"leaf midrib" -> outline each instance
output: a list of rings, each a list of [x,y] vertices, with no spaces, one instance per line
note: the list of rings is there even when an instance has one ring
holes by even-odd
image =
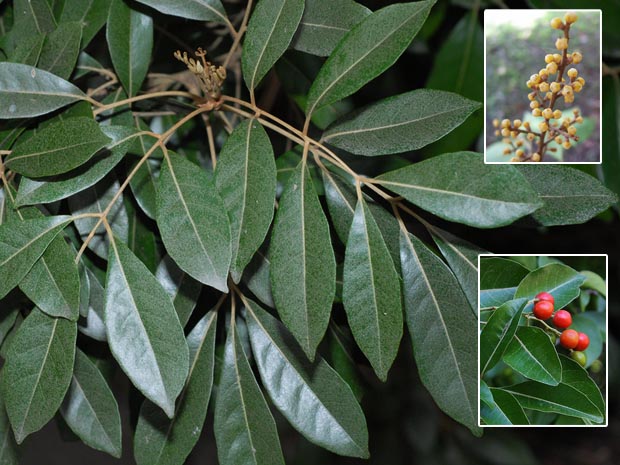
[[[11,255],[7,257],[4,261],[0,262],[0,268],[7,264],[10,261],[30,246],[37,241],[46,234],[53,230],[54,228],[59,227],[63,223],[60,223],[46,229],[40,234],[36,236],[28,242],[18,249]]]
[[[550,378],[556,381],[558,380],[545,368],[545,367],[531,352],[521,340],[518,336],[519,335],[515,335],[515,339],[519,344],[535,363],[541,367],[544,372],[548,374]]]
[[[277,26],[283,11],[286,5],[286,0],[282,2],[281,7],[273,23],[273,25],[267,37],[264,41],[264,45],[257,59],[252,76],[250,87],[251,91],[253,92],[255,85],[256,76],[264,55],[269,44],[271,38]]]

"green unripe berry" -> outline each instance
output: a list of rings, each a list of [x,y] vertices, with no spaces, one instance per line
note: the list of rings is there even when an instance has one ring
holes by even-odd
[[[572,351],[570,355],[572,359],[576,361],[577,363],[583,367],[585,367],[587,362],[587,358],[585,353],[580,351]]]

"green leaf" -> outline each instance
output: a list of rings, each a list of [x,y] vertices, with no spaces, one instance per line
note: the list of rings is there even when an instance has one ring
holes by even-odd
[[[273,295],[277,310],[283,322],[296,338],[310,359],[313,359],[316,348],[323,337],[328,324],[335,292],[336,266],[327,220],[313,186],[307,166],[301,161],[291,175],[281,197],[272,232],[269,254],[271,263],[270,268]]]
[[[299,27],[291,45],[296,50],[320,56],[329,56],[342,38],[348,31],[371,13],[369,9],[352,0],[313,0],[306,3]]]
[[[7,156],[5,164],[12,170],[29,177],[40,177],[57,175],[71,170],[81,165],[93,157],[95,153],[111,141],[101,130],[96,121],[90,118],[82,117],[74,117],[51,124],[14,148],[11,154]]]
[[[153,45],[153,21],[151,17],[132,9],[122,0],[112,0],[108,16],[106,36],[110,54],[114,68],[125,90],[130,97],[137,94],[148,71]]]
[[[492,393],[495,409],[509,420],[509,424],[516,425],[529,425],[530,423],[528,418],[524,412],[523,409],[513,395],[503,389],[491,388],[490,391]],[[497,423],[489,423],[487,420],[486,424],[499,424]]]
[[[19,188],[15,202],[16,206],[31,205],[42,203],[48,203],[63,199],[92,186],[99,181],[116,166],[126,153],[132,141],[135,137],[135,130],[122,126],[100,126],[101,131],[112,140],[105,146],[106,150],[98,153],[80,167],[58,176],[45,178],[44,180],[32,180],[23,176],[20,182]]]
[[[483,329],[480,335],[480,372],[482,376],[485,373],[499,362],[508,346],[511,342],[516,332],[522,312],[526,305],[528,299],[517,299],[508,301],[494,310]]]
[[[380,230],[364,199],[359,199],[356,208],[347,241],[343,275],[343,294],[342,298],[350,328],[358,345],[369,360],[379,378],[385,382],[389,370],[397,354],[403,331],[403,322],[399,279],[391,257]]]
[[[244,80],[250,92],[256,88],[262,79],[287,49],[294,35],[303,14],[304,0],[259,0],[250,19],[245,37],[241,61]]]
[[[121,420],[116,400],[105,379],[91,360],[82,351],[77,350],[71,384],[60,410],[63,418],[72,431],[87,445],[97,450],[103,451],[117,458],[121,457],[122,450],[121,437]]]
[[[523,408],[566,415],[589,420],[595,423],[602,423],[604,419],[604,402],[599,389],[584,369],[580,367],[577,363],[562,355],[560,358],[562,366],[562,382],[556,386],[551,386],[533,381],[529,381],[503,388],[508,392],[514,395]]]
[[[529,272],[529,270],[517,262],[512,260],[499,257],[485,257],[481,260],[480,281],[480,307],[483,308],[499,306],[505,302],[514,298],[518,285]]]
[[[214,429],[220,465],[253,464],[251,465],[285,465],[274,420],[256,381],[237,333],[235,322],[232,318],[226,343],[215,405]]]
[[[560,309],[564,307],[579,296],[581,284],[585,281],[585,277],[566,265],[558,263],[551,263],[535,270],[529,273],[520,283],[515,294],[515,298],[526,298],[532,300],[539,292],[549,292],[554,298],[554,304],[556,309]],[[525,311],[529,311],[533,307],[533,303],[529,303]]]
[[[481,107],[480,103],[469,100],[453,93],[428,89],[419,89],[410,92],[390,97],[358,110],[338,121],[325,132],[322,139],[335,147],[360,155],[373,156],[404,152],[419,149],[437,140],[457,127],[474,111]]]
[[[184,18],[205,21],[211,21],[219,23],[224,23],[228,22],[224,8],[220,0],[136,0],[139,2],[149,6],[165,14],[169,15],[178,16]]]
[[[477,363],[476,338],[476,318],[468,307],[467,301],[455,278],[443,261],[414,236],[402,230],[400,243],[404,301],[407,326],[411,335],[416,363],[421,381],[432,396],[439,408],[456,420],[469,428],[478,437],[483,433],[477,425]]]
[[[4,62],[0,64],[0,119],[7,119],[31,117],[42,115],[58,109],[76,101],[86,99],[85,93],[72,84],[46,71],[22,64]]]
[[[581,287],[586,289],[590,289],[594,290],[599,293],[603,296],[606,296],[606,283],[604,279],[599,275],[591,271],[584,270],[579,273],[586,277],[586,280],[582,283]]]
[[[43,218],[17,222],[4,223],[0,227],[0,298],[3,297],[19,283],[45,251],[49,244],[70,221],[68,216],[52,216]]]
[[[168,253],[181,269],[197,280],[223,292],[227,292],[227,277],[231,259],[230,225],[225,206],[212,181],[203,169],[174,153],[169,153],[160,173],[157,195],[157,209],[156,216],[162,239]]]
[[[14,0],[13,4],[14,20],[14,27],[11,33],[16,41],[24,37],[34,32],[39,33],[48,33],[52,31],[56,28],[56,22],[47,0]]]
[[[392,66],[406,49],[425,21],[435,0],[425,1],[387,6],[369,15],[346,34],[324,64],[309,91],[306,114],[311,115],[314,110],[347,97]]]
[[[60,24],[56,30],[48,35],[43,46],[38,64],[38,67],[64,79],[68,79],[71,75],[75,67],[80,49],[80,45],[82,34],[82,27],[80,23],[76,22],[66,22]]]
[[[185,327],[196,305],[202,286],[202,285],[180,269],[167,254],[162,260],[157,268],[155,276],[161,285],[171,298],[182,326]]]
[[[85,319],[79,322],[78,330],[82,333],[95,340],[105,342],[107,339],[104,314],[105,310],[105,291],[102,285],[92,271],[87,268],[86,271],[89,289],[89,293],[87,305],[87,311]]]
[[[337,454],[356,457],[368,458],[368,434],[363,413],[349,386],[342,379],[320,356],[312,364],[308,361],[294,339],[279,322],[254,302],[244,299],[247,316],[249,334],[255,359],[265,388],[276,406],[296,429],[310,441]],[[303,393],[300,398],[297,393]]]
[[[513,339],[508,346],[503,356],[504,362],[518,372],[529,379],[553,386],[558,385],[562,377],[561,365],[556,348],[549,337],[542,329],[534,327],[519,327]]]
[[[174,419],[170,420],[151,402],[145,401],[141,407],[134,438],[134,456],[138,465],[146,464],[151,465],[178,464],[183,463],[199,439],[205,419],[213,381],[217,312],[208,312],[195,326],[187,338],[190,354],[190,368],[186,385],[177,402],[177,409]]]
[[[110,0],[63,0],[64,4],[60,18],[60,24],[75,21],[83,26],[81,44],[82,48],[86,47],[106,22],[111,2]]]
[[[9,420],[5,408],[4,399],[0,396],[0,462],[4,465],[19,465],[19,454],[17,444],[16,444]]]
[[[273,219],[276,190],[276,167],[271,143],[263,127],[256,120],[248,120],[238,125],[228,138],[220,153],[215,174],[215,183],[227,209],[231,225],[232,247],[231,275],[234,281],[238,283],[245,268],[264,240]]]
[[[38,61],[46,38],[46,34],[40,34],[38,35],[29,35],[19,42],[13,52],[10,56],[8,61],[15,63],[19,63],[32,66],[36,66]]]
[[[473,312],[477,315],[478,301],[478,255],[487,253],[487,251],[477,246],[455,236],[439,228],[434,227],[427,228],[440,251],[448,263],[467,298]]]
[[[187,377],[189,361],[188,350],[181,326],[170,298],[145,266],[127,247],[120,239],[111,238],[110,243],[106,284],[105,320],[108,340],[112,354],[134,385],[149,399],[164,410],[171,419],[175,410],[175,400],[181,391]]]
[[[473,152],[457,152],[442,155],[383,174],[377,178],[378,182],[394,192],[401,195],[414,204],[444,219],[469,225],[480,228],[492,228],[507,225],[539,208],[541,204],[535,193],[522,175],[513,166],[503,165],[497,166],[485,165],[481,155]]]
[[[571,328],[577,331],[586,333],[589,337],[590,341],[589,345],[586,350],[582,351],[586,354],[586,363],[585,368],[589,368],[595,360],[599,358],[603,352],[603,347],[605,335],[605,320],[603,315],[599,314],[602,318],[602,322],[599,326],[590,316],[597,315],[597,313],[589,312],[584,312],[573,316],[573,320]]]
[[[355,346],[352,336],[341,327],[333,323],[328,329],[329,360],[334,369],[343,379],[351,389],[356,399],[360,402],[364,396],[365,388],[363,385],[354,352]]]
[[[2,384],[2,393],[5,400],[7,412],[18,444],[22,442],[28,435],[41,429],[54,415],[60,406],[70,384],[74,361],[77,332],[76,323],[63,319],[52,318],[35,309],[23,322],[11,343],[3,371]]]
[[[130,186],[135,199],[142,210],[149,218],[154,219],[156,216],[156,202],[157,180],[160,173],[161,161],[149,158],[140,166],[130,181]],[[131,170],[137,166],[138,161],[134,161],[128,169]]]
[[[620,195],[620,177],[616,174],[620,172],[620,77],[616,74],[602,78],[603,94],[605,97],[602,101],[602,118],[601,122],[603,129],[602,158],[601,173],[604,184],[618,195]]]
[[[264,254],[263,250],[259,250],[254,256],[252,260],[247,266],[242,280],[247,286],[250,291],[264,304],[271,308],[275,308],[271,289],[270,274],[270,259]]]

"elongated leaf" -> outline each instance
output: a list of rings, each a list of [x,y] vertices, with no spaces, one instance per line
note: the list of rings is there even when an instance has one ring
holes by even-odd
[[[184,327],[187,323],[195,306],[202,287],[202,284],[192,278],[180,269],[167,254],[162,260],[156,270],[156,278],[171,298],[182,326]]]
[[[0,398],[0,462],[4,465],[19,465],[19,454],[17,444],[16,444],[9,420],[5,408],[4,399]]]
[[[478,255],[488,252],[479,247],[453,235],[439,228],[433,226],[428,229],[435,243],[448,263],[459,283],[468,300],[473,311],[477,314],[478,284]]]
[[[66,423],[77,436],[86,444],[95,449],[106,452],[116,458],[120,458],[122,452],[121,435],[121,420],[116,400],[106,381],[92,361],[82,351],[77,350],[74,368],[70,386],[60,411]]]
[[[131,128],[120,126],[100,126],[101,131],[112,140],[106,146],[106,150],[97,154],[80,167],[65,174],[41,180],[32,180],[23,176],[21,181],[15,202],[17,206],[32,205],[51,202],[65,198],[92,186],[99,181],[116,166],[126,153],[135,135]]]
[[[235,320],[231,320],[230,328],[227,339],[215,407],[214,427],[220,465],[237,465],[241,464],[262,465],[284,465],[281,449],[274,420],[256,381],[237,333]]]
[[[188,350],[182,329],[170,298],[142,262],[137,259],[122,241],[115,238],[110,241],[106,290],[105,319],[108,342],[113,355],[134,385],[149,399],[164,410],[171,419],[175,410],[175,401],[181,390],[187,377],[189,361]]]
[[[425,1],[387,6],[371,14],[347,33],[324,64],[309,91],[306,114],[311,115],[314,110],[347,97],[390,67],[406,49],[423,24],[435,0]]]
[[[13,52],[9,57],[9,61],[15,63],[19,63],[32,66],[36,66],[38,61],[46,38],[46,34],[40,34],[38,35],[30,35],[19,42]]]
[[[403,330],[400,284],[393,262],[381,233],[365,201],[360,198],[356,208],[347,242],[343,275],[343,302],[354,338],[370,362],[379,378],[385,381],[390,368],[399,348]]]
[[[518,372],[529,379],[553,386],[557,385],[561,381],[562,375],[562,369],[559,357],[554,345],[549,337],[542,329],[534,327],[519,327],[514,337],[508,346],[503,356],[504,362]]]
[[[14,27],[11,33],[17,41],[22,37],[35,32],[40,34],[52,32],[56,27],[56,22],[47,0],[15,0],[13,9],[14,15]]]
[[[105,23],[107,19],[110,6],[111,0],[63,0],[64,3],[60,20],[61,24],[73,21],[77,22],[83,26],[82,35],[82,48],[86,47]]]
[[[307,167],[301,162],[291,175],[280,199],[278,211],[274,223],[269,252],[272,289],[276,307],[283,322],[296,338],[310,359],[313,359],[315,351],[326,330],[335,293],[336,265],[327,221],[313,186]]]
[[[220,0],[136,0],[139,2],[149,6],[165,14],[191,19],[223,23],[227,21],[225,10]]]
[[[14,432],[17,443],[21,443],[29,434],[39,430],[52,418],[60,406],[69,386],[74,362],[77,331],[76,323],[63,319],[54,319],[34,309],[24,321],[11,343],[3,371],[2,384],[2,392],[5,400],[7,412]]]
[[[496,166],[485,165],[481,155],[473,152],[457,152],[438,156],[379,176],[377,180],[387,188],[401,195],[414,204],[446,220],[462,223],[481,228],[492,228],[507,225],[519,218],[533,212],[542,205],[535,193],[521,174],[514,167],[506,165]]]
[[[69,223],[70,218],[66,216],[56,216],[17,222],[4,223],[0,227],[0,298],[3,297],[21,281],[58,233]]]
[[[602,163],[601,167],[602,177],[604,184],[618,195],[620,195],[620,179],[617,175],[620,170],[620,77],[616,74],[603,78],[603,93],[605,97],[602,101],[602,110],[603,114],[601,122],[603,126]]]
[[[14,171],[29,177],[39,177],[57,175],[71,170],[81,165],[90,159],[98,151],[111,141],[100,129],[98,124],[92,118],[76,117],[57,122],[36,133],[33,137],[16,146],[12,153],[6,157],[6,165]]]
[[[562,366],[562,382],[556,386],[551,386],[533,381],[529,381],[504,388],[508,392],[515,396],[519,403],[525,408],[546,412],[551,412],[580,418],[597,423],[603,423],[605,416],[603,399],[599,389],[594,382],[588,375],[577,363],[562,355],[560,359]]]
[[[474,111],[482,105],[450,92],[427,89],[419,89],[385,99],[358,110],[338,121],[324,133],[323,140],[336,147],[360,155],[372,156],[403,152],[418,149],[438,139],[451,131],[465,120]]]
[[[134,440],[134,455],[138,465],[159,465],[183,463],[199,439],[206,415],[213,382],[214,358],[217,313],[209,312],[198,322],[187,338],[190,354],[190,368],[186,385],[177,402],[177,410],[174,419],[170,420],[152,403],[145,401],[141,408]]]
[[[540,198],[545,205],[533,214],[534,219],[546,226],[577,224],[586,222],[618,201],[618,196],[606,188],[595,178],[582,171],[567,167],[551,165],[529,166],[519,166],[521,171],[537,192]],[[534,169],[540,167],[544,168],[542,170]]]
[[[161,165],[161,161],[150,158],[140,166],[134,176],[130,181],[130,186],[135,198],[143,212],[153,219],[156,217],[156,199],[157,181],[159,174]],[[129,169],[132,170],[137,165],[138,161],[135,161]]]
[[[522,298],[533,299],[539,292],[549,292],[554,298],[554,305],[556,309],[562,308],[579,296],[581,284],[585,281],[585,277],[566,265],[558,263],[551,263],[535,270],[529,273],[520,283],[515,294],[515,298]],[[533,303],[529,303],[525,311],[529,311],[533,307]]]
[[[481,375],[485,373],[491,368],[496,365],[503,355],[506,349],[511,342],[516,332],[521,315],[527,303],[527,299],[515,299],[507,302],[496,309],[488,320],[480,335],[480,371]]]
[[[401,235],[401,263],[403,279],[403,291],[407,325],[412,338],[413,350],[421,381],[441,409],[457,421],[465,425],[476,435],[482,435],[477,423],[477,350],[472,341],[476,340],[476,318],[468,308],[467,301],[454,276],[445,264],[415,237],[403,231]]]
[[[172,152],[162,166],[157,194],[157,221],[166,250],[179,267],[197,280],[224,292],[228,289],[226,281],[231,259],[230,225],[225,206],[212,181],[200,167],[173,153]]]
[[[599,358],[603,352],[603,344],[606,338],[605,329],[605,317],[602,313],[587,312],[579,313],[573,317],[573,322],[570,329],[585,333],[589,336],[590,342],[588,347],[583,351],[586,356],[586,363],[585,368],[589,368],[595,360]],[[600,322],[597,323],[596,316],[600,317]]]
[[[292,48],[304,52],[320,56],[326,56],[330,55],[341,39],[350,29],[371,13],[369,9],[352,0],[313,0],[306,3],[300,24],[292,43]]]
[[[114,68],[125,90],[129,96],[135,95],[140,88],[148,70],[153,44],[153,21],[151,17],[132,9],[122,0],[112,0],[107,21],[107,41]]]
[[[28,65],[4,62],[0,64],[0,119],[6,119],[32,117],[45,114],[74,102],[86,98],[85,94],[72,84],[46,71],[41,70]]]
[[[485,423],[490,425],[497,424],[526,425],[530,424],[529,420],[519,403],[513,395],[503,389],[491,388],[490,391],[492,393],[493,405],[491,409],[486,409],[488,416],[485,417]],[[509,423],[497,422],[492,421],[497,418],[498,414],[504,417]]]
[[[76,22],[66,22],[60,24],[56,30],[48,35],[43,46],[38,64],[38,67],[64,79],[69,79],[76,64],[80,48],[82,33],[82,27],[80,23]]]
[[[254,256],[252,260],[247,266],[243,277],[243,281],[251,292],[265,305],[271,308],[275,308],[271,289],[270,274],[270,261],[263,250],[259,250]]]
[[[249,120],[237,126],[222,149],[215,174],[216,186],[226,206],[231,224],[232,248],[231,277],[238,283],[245,268],[266,237],[270,225],[273,218],[276,189],[276,168],[273,151],[268,137],[261,124],[255,121]]]
[[[104,322],[105,302],[105,290],[95,275],[88,267],[86,270],[89,290],[88,301],[86,302],[87,312],[84,320],[79,321],[78,331],[96,340],[104,342],[107,341],[105,321]]]
[[[348,385],[339,376],[322,358],[318,357],[313,363],[309,362],[294,340],[280,323],[253,301],[245,301],[248,318],[248,326],[251,344],[263,383],[273,402],[294,427],[310,441],[337,454],[358,457],[368,457],[368,434],[364,416],[356,399]],[[296,393],[302,393],[300,398]]]
[[[248,88],[253,91],[263,78],[287,49],[294,35],[303,14],[304,0],[259,0],[251,16],[245,38],[241,62],[244,79]]]
[[[516,261],[498,257],[486,257],[481,260],[480,281],[480,308],[496,307],[501,305],[506,301],[514,299],[517,288],[522,279],[528,274],[529,270]]]

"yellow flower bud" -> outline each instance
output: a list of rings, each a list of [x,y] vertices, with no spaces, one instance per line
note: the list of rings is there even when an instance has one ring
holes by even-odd
[[[494,118],[492,123],[495,128],[499,127],[499,120],[496,118]]]
[[[538,73],[541,79],[542,80],[546,80],[548,77],[548,72],[546,68],[544,68],[540,70],[539,73]]]
[[[583,117],[579,116],[576,118],[576,122],[578,123],[582,123],[583,121]]]
[[[503,121],[502,119],[501,126],[502,128],[506,128],[510,127],[510,120],[508,119],[504,119]]]
[[[562,55],[557,53],[553,55],[554,59],[554,62],[559,65],[562,61]]]
[[[529,131],[531,127],[529,121],[525,121],[523,124],[524,128]]]
[[[546,132],[549,128],[548,123],[544,121],[540,123],[539,123],[538,127],[541,132]]]
[[[578,18],[577,14],[574,12],[567,12],[564,17],[564,19],[566,22],[566,24],[571,24],[576,22]]]
[[[576,82],[579,82],[583,87],[585,84],[585,79],[582,77],[578,77],[576,80]]]
[[[495,130],[494,132],[495,136],[499,136],[500,135],[500,131],[499,130]]]
[[[563,138],[559,135],[555,137],[554,140],[557,144],[561,145],[563,141]]]
[[[518,119],[515,119],[513,122],[513,128],[518,128],[522,125],[522,121]]]
[[[530,141],[534,140],[535,136],[535,134],[533,133],[528,133],[526,137]]]
[[[534,153],[531,158],[532,161],[535,162],[540,162],[541,158],[540,154],[538,153]]]
[[[562,116],[562,111],[560,110],[555,110],[553,113],[553,117],[556,119],[560,119]]]
[[[548,54],[546,55],[545,56],[545,61],[546,63],[550,63],[554,61],[553,54]]]
[[[555,74],[556,73],[558,69],[558,65],[554,62],[549,64],[546,66],[547,71],[551,74]]]
[[[567,129],[568,134],[572,136],[574,136],[576,134],[577,130],[574,126],[569,126]]]
[[[571,148],[571,144],[570,141],[566,141],[562,144],[565,149],[567,149]]]
[[[551,108],[547,108],[542,111],[542,116],[546,119],[548,120],[552,118],[553,116],[553,111]]]
[[[541,79],[539,75],[538,74],[534,74],[530,76],[530,81],[536,84],[540,83]]]
[[[577,64],[579,64],[582,60],[582,54],[578,52],[573,52],[571,56],[572,60],[572,63]]]
[[[545,92],[549,91],[550,87],[550,86],[547,82],[543,82],[539,84],[539,89],[541,92]]]
[[[519,147],[523,146],[523,142],[524,143],[522,139],[517,139],[515,143],[517,147]]]
[[[503,150],[503,154],[505,155],[509,155],[508,154],[512,153],[512,150],[510,148],[506,148]]]
[[[567,38],[563,37],[557,39],[555,45],[558,50],[564,50],[568,48],[568,42]]]
[[[553,18],[550,22],[551,27],[555,29],[559,29],[563,28],[564,25],[561,18],[557,17],[555,18]]]
[[[514,162],[519,162],[520,160],[518,158],[514,157],[509,161]]]
[[[510,130],[506,128],[505,128],[501,130],[501,135],[504,137],[509,137],[510,135]]]
[[[574,68],[570,68],[567,72],[568,77],[575,79],[578,75],[578,70]]]
[[[572,85],[574,92],[581,92],[582,88],[582,84],[581,84],[578,82],[574,82]]]
[[[536,92],[532,92],[528,94],[528,99],[531,101],[535,99],[536,97]]]
[[[532,110],[532,115],[536,117],[537,117],[541,116],[541,112],[540,108],[536,108]]]
[[[535,109],[539,107],[540,105],[538,101],[531,101],[530,103],[530,107],[531,109]]]
[[[524,154],[524,150],[520,149],[518,149],[515,153],[518,157],[522,157]]]
[[[550,90],[555,93],[559,91],[561,88],[561,87],[560,83],[556,82],[552,82],[550,85]]]

